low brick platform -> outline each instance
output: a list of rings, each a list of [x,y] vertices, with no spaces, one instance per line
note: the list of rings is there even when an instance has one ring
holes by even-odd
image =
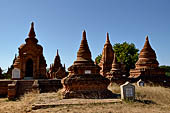
[[[36,103],[32,105],[32,110],[35,110],[43,108],[49,108],[58,106],[69,105],[76,105],[91,104],[100,104],[115,103],[119,103],[123,101],[120,99],[64,99],[60,100],[52,101],[48,103],[43,102],[45,103],[40,103],[36,104]]]
[[[15,97],[19,97],[19,96],[24,94],[26,92],[32,91],[34,87],[33,85],[35,81],[37,81],[37,87],[38,85],[37,89],[38,89],[40,93],[49,92],[55,92],[59,89],[62,88],[61,79],[38,79],[38,80],[0,80],[0,95],[7,96],[10,92],[10,95],[14,95],[12,96]],[[14,86],[14,81],[17,83]],[[11,94],[15,92],[16,93],[15,95],[13,94]],[[14,87],[14,88],[12,87],[13,85]]]
[[[8,84],[10,84],[14,81],[12,80],[0,80],[0,96],[6,96],[8,93]]]

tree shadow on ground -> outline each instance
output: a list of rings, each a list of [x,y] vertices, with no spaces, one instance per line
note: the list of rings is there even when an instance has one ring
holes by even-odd
[[[136,98],[135,102],[146,104],[157,104],[157,103],[151,100],[137,100]]]

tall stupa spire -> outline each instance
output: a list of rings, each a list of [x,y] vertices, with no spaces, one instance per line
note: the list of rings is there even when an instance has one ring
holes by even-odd
[[[82,35],[82,39],[81,42],[80,47],[77,53],[77,58],[75,62],[76,63],[77,62],[81,62],[92,61],[91,56],[91,54],[88,44],[86,37],[86,31],[84,30]]]
[[[111,44],[109,38],[109,34],[107,31],[106,38],[106,39],[102,53],[102,55],[99,65],[102,69],[100,71],[100,75],[101,73],[104,77],[106,73],[109,72],[112,67],[112,64],[114,56],[114,52]]]
[[[113,71],[120,70],[120,66],[118,62],[117,63],[117,58],[115,53],[114,52],[114,57],[112,65],[112,67],[111,71]]]
[[[109,33],[107,31],[106,42],[105,44],[110,44],[109,35]]]
[[[35,38],[36,35],[34,29],[34,23],[32,21],[30,31],[28,35],[30,38]]]
[[[59,56],[58,49],[57,50],[57,55],[55,56]]]

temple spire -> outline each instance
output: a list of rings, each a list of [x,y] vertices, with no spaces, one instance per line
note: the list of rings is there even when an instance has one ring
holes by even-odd
[[[57,50],[57,55],[55,56],[59,56],[58,49]]]
[[[64,65],[64,71],[65,69],[65,63]]]
[[[35,38],[36,35],[34,29],[34,23],[32,21],[30,31],[28,35],[30,38]]]
[[[115,53],[114,52],[114,57],[112,65],[112,67],[111,71],[113,71],[120,70],[120,66],[118,62],[117,63],[117,58]]]
[[[58,50],[57,48],[57,52],[54,62],[55,67],[57,65],[61,65],[61,62]]]
[[[146,37],[146,41],[148,41],[148,34]]]
[[[144,48],[151,49],[152,49],[150,45],[148,36],[146,36],[144,47]]]
[[[89,49],[86,37],[86,31],[84,30],[82,35],[82,39],[81,42],[80,47],[77,53],[77,60],[74,62],[78,62],[77,61],[79,62],[80,61],[92,61],[91,57],[91,53]]]
[[[110,44],[109,35],[109,33],[107,31],[106,42],[105,44]]]
[[[83,31],[82,40],[86,40],[86,31],[85,30]]]
[[[117,63],[117,58],[115,52],[114,55],[113,63]]]

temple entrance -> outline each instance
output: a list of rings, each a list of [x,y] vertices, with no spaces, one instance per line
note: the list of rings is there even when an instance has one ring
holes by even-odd
[[[32,59],[28,59],[26,63],[26,72],[25,77],[33,77],[33,63]]]

